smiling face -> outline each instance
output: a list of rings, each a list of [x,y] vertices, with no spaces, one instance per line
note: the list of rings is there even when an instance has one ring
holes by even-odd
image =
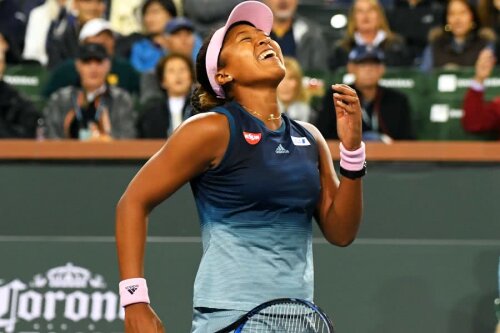
[[[447,23],[449,24],[452,34],[456,37],[460,38],[464,38],[473,28],[474,21],[473,14],[470,10],[466,4],[461,1],[454,0],[449,3],[447,11]]]
[[[285,70],[283,56],[279,45],[262,31],[250,25],[244,24],[239,24],[230,29],[226,34],[224,43],[219,58],[219,70],[216,78],[220,85],[225,83],[224,78],[230,75],[233,84],[250,87],[258,84],[262,84],[276,87],[285,75]]]

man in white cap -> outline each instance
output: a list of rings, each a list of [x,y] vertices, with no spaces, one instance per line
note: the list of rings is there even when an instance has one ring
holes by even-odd
[[[94,43],[103,45],[111,58],[111,69],[108,75],[107,80],[109,85],[121,87],[132,95],[139,95],[139,75],[131,65],[127,59],[116,56],[114,52],[115,44],[115,35],[109,22],[101,18],[96,18],[87,22],[83,27],[79,35],[79,40],[80,44]],[[78,86],[80,80],[75,65],[75,59],[70,59],[54,69],[45,87],[43,93],[46,98],[58,89],[70,85]]]
[[[81,87],[69,86],[61,88],[52,94],[43,112],[47,127],[47,134],[49,138],[62,138],[88,140],[131,139],[136,137],[135,122],[135,114],[131,97],[127,92],[120,88],[107,84],[106,77],[110,69],[110,60],[106,50],[103,45],[92,43],[85,43],[80,45],[76,67],[81,79]]]

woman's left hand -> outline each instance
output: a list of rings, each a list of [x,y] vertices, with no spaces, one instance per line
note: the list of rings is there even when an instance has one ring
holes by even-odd
[[[348,150],[355,150],[361,147],[362,131],[362,113],[360,103],[356,91],[352,88],[344,84],[336,84],[331,86],[334,91],[333,100],[336,112],[337,124],[337,131],[339,138],[344,146]]]

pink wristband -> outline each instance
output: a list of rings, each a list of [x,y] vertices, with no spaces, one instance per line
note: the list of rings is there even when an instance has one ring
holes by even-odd
[[[349,171],[358,171],[363,169],[366,157],[365,150],[365,146],[364,142],[361,142],[361,147],[354,151],[350,151],[345,148],[341,142],[339,146],[340,148],[340,163],[341,167]]]
[[[150,303],[146,281],[144,278],[130,278],[132,279],[127,279],[120,282],[119,285],[120,303],[122,307],[132,304],[137,303]]]

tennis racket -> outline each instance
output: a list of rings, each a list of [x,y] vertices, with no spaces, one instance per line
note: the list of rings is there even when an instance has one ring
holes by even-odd
[[[334,333],[333,325],[327,315],[317,306],[311,302],[299,299],[289,298],[273,299],[254,308],[234,322],[215,333],[256,333],[260,332],[271,333]]]

